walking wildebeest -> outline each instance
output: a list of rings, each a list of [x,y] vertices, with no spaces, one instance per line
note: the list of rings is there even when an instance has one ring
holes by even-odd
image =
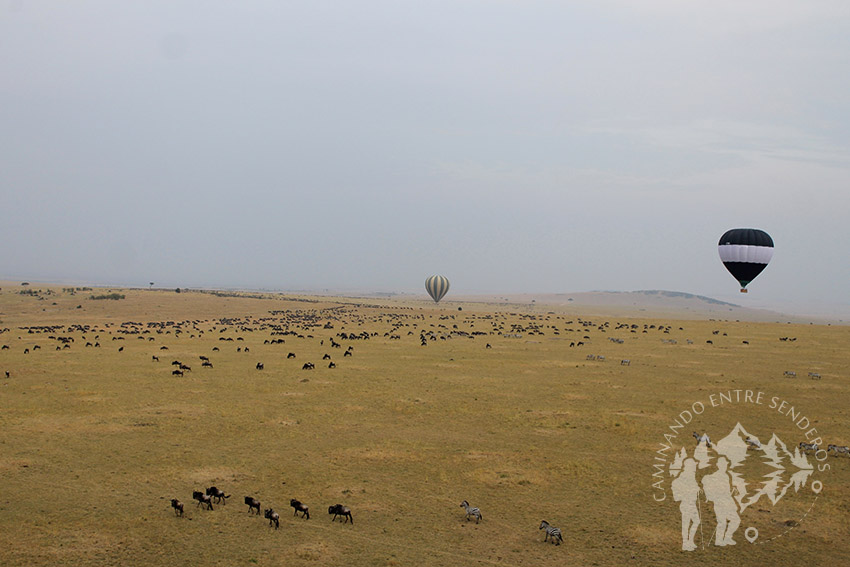
[[[258,500],[247,495],[244,499],[245,504],[249,506],[249,513],[253,513],[255,508],[258,516],[260,514],[261,504]]]
[[[175,515],[183,517],[184,505],[180,500],[176,499],[171,499],[171,507],[175,510]]]
[[[226,494],[221,490],[214,486],[206,489],[206,495],[216,498],[217,502],[221,503],[226,504],[226,499],[232,496]]]
[[[290,504],[295,510],[294,516],[295,515],[297,516],[298,512],[302,512],[302,516],[306,519],[310,518],[308,507],[300,502],[299,500],[295,499],[291,499]]]
[[[210,496],[199,491],[193,491],[193,499],[198,500],[198,506],[205,504],[209,510],[213,510],[212,502],[212,498]]]
[[[333,515],[332,521],[334,521],[337,516],[344,517],[346,518],[344,523],[346,523],[350,520],[353,525],[353,518],[351,512],[349,508],[340,504],[329,506],[328,513]]]
[[[279,529],[279,514],[272,509],[268,509],[264,511],[264,517],[269,519],[269,526],[274,525],[275,529]]]

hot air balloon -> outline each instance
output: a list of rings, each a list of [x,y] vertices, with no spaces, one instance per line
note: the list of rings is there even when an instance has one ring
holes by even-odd
[[[773,241],[767,233],[759,229],[745,228],[728,230],[720,239],[718,249],[721,260],[726,268],[740,283],[742,293],[747,293],[746,286],[762,272],[772,258],[774,247]]]
[[[437,303],[445,296],[449,289],[449,281],[445,276],[435,275],[426,279],[425,284],[426,290],[433,300]]]

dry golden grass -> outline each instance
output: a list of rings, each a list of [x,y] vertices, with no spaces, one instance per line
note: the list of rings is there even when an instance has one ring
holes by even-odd
[[[467,304],[438,307],[417,301],[290,297],[221,297],[195,292],[116,290],[127,297],[118,301],[86,299],[107,289],[70,295],[57,286],[31,285],[56,292],[41,298],[19,295],[20,286],[3,285],[0,294],[0,336],[2,368],[13,376],[0,384],[0,565],[463,565],[742,565],[843,564],[850,549],[850,459],[830,458],[822,495],[802,524],[768,545],[750,545],[739,535],[737,548],[680,552],[678,506],[653,502],[652,462],[664,431],[680,411],[716,392],[745,388],[794,401],[831,443],[850,444],[846,390],[848,327],[598,316],[556,308]],[[784,415],[737,405],[707,411],[699,427],[724,435],[739,420],[762,436],[776,430],[787,443],[796,443]],[[282,514],[280,531],[248,513],[243,496],[253,495]],[[214,484],[233,496],[209,512],[195,507],[191,493]],[[120,334],[127,322],[184,322],[178,336],[173,326],[143,334]],[[766,532],[788,520],[801,502],[790,497],[763,521]],[[563,529],[566,545],[547,546],[537,528],[543,518]],[[353,509],[354,525],[331,523],[326,507],[339,501]],[[488,333],[473,339],[458,337],[418,344],[420,330],[445,335],[453,330]],[[23,326],[89,324],[89,330],[29,333]],[[286,319],[301,337],[275,335],[261,325]],[[466,499],[483,510],[482,523],[466,522],[459,502]],[[291,517],[290,497],[310,505],[311,520]],[[490,334],[494,326],[524,325],[520,339]],[[193,367],[183,378],[170,375],[175,358]],[[186,505],[185,518],[174,517],[169,499],[180,498]],[[336,333],[376,333],[368,340],[341,340]],[[75,338],[70,348],[57,350],[51,335]],[[293,321],[314,314],[316,326],[302,329]],[[636,333],[613,329],[618,321],[640,325]],[[671,324],[669,335],[652,328],[643,334],[643,325]],[[198,355],[210,356],[215,368],[202,368]],[[586,360],[589,353],[606,355],[606,362]],[[328,370],[324,354],[331,354],[338,367]],[[285,338],[286,345],[263,344],[271,338]],[[317,364],[314,371],[300,370],[306,360]],[[797,379],[782,378],[784,370],[796,370]],[[341,350],[328,346],[332,336],[342,343]],[[808,380],[809,371],[821,373],[822,381]],[[529,325],[539,325],[542,334],[528,334]],[[595,326],[610,320],[605,333]],[[342,357],[350,344],[355,356]],[[596,325],[578,325],[586,317]]]

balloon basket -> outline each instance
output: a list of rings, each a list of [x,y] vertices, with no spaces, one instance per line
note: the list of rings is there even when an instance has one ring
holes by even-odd
[[[748,290],[745,288],[743,288],[739,291],[742,293],[748,293]]]

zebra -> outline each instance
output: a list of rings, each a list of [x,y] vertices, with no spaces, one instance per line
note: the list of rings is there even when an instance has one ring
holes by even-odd
[[[804,454],[805,453],[809,451],[812,451],[817,454],[819,448],[817,443],[811,444],[803,442],[799,442],[799,448],[803,450]]]
[[[550,537],[552,542],[559,546],[563,539],[561,531],[559,528],[551,526],[546,520],[542,520],[539,529],[545,530],[546,534],[544,542],[548,541]]]
[[[750,448],[760,449],[763,447],[762,446],[758,439],[750,437],[746,437],[745,441],[747,444],[749,449]]]
[[[850,447],[846,446],[838,446],[834,444],[829,444],[826,452],[834,451],[836,456],[843,454],[850,457]]]
[[[693,436],[697,441],[698,444],[702,442],[705,442],[707,447],[711,449],[712,445],[709,436],[705,433],[701,435],[700,436],[697,432],[693,432]]]
[[[478,523],[483,517],[479,508],[477,507],[471,507],[467,501],[465,500],[459,505],[466,510],[466,518],[468,522],[470,516],[476,517],[476,523]]]

